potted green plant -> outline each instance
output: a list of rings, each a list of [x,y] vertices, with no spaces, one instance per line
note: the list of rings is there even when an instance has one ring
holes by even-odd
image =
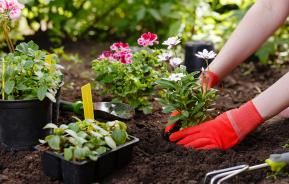
[[[127,128],[126,124],[120,121],[110,121],[105,123],[97,121],[76,119],[76,122],[67,125],[63,124],[59,126],[51,123],[46,125],[44,129],[53,129],[50,135],[46,136],[44,140],[40,140],[41,144],[35,148],[44,152],[42,156],[42,163],[45,174],[55,179],[63,179],[64,183],[75,184],[85,184],[94,182],[111,173],[115,169],[122,167],[124,165],[130,160],[133,146],[138,142],[138,139],[127,134]]]
[[[31,41],[27,43],[21,43],[15,47],[15,50],[7,31],[10,30],[10,24],[13,19],[17,19],[20,16],[21,10],[24,6],[15,0],[11,1],[3,0],[0,4],[0,22],[10,52],[1,57],[0,70],[1,75],[0,79],[1,85],[0,115],[1,119],[0,124],[0,143],[10,149],[18,150],[30,148],[37,143],[38,139],[44,136],[44,132],[42,128],[45,124],[51,122],[52,118],[52,102],[56,102],[55,96],[62,83],[62,74],[60,70],[60,65],[57,65],[57,56],[49,54],[45,51],[39,50],[39,47],[35,43]]]
[[[164,113],[169,113],[176,112],[173,116],[169,117],[168,121],[166,126],[176,123],[172,130],[169,134],[180,129],[196,125],[201,123],[206,120],[210,117],[210,111],[215,100],[216,96],[216,90],[212,88],[205,88],[200,84],[199,79],[194,75],[198,75],[198,72],[187,73],[185,66],[181,66],[174,71],[168,78],[163,78],[156,81],[157,85],[156,87],[160,89],[159,98],[159,102],[162,104]]]
[[[147,114],[151,113],[153,110],[152,102],[157,93],[154,89],[156,79],[168,76],[168,75],[171,70],[182,62],[181,58],[175,56],[175,53],[170,49],[181,41],[178,37],[173,37],[164,42],[163,45],[168,45],[168,49],[151,48],[153,45],[158,44],[157,35],[149,32],[143,34],[138,40],[138,44],[142,47],[132,48],[126,43],[120,42],[115,43],[111,46],[109,51],[105,51],[91,64],[96,75],[96,83],[97,89],[101,90],[104,94],[108,94],[112,96],[114,101],[120,101],[124,103],[127,103],[134,108]]]

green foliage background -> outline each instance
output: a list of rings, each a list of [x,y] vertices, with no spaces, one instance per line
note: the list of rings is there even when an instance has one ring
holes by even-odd
[[[182,35],[184,41],[193,40],[209,40],[216,44],[218,49],[222,46],[236,26],[239,21],[248,9],[255,1],[253,0],[156,0],[56,0],[19,0],[25,3],[26,7],[23,13],[24,16],[18,24],[18,28],[21,32],[13,37],[19,39],[22,35],[33,34],[40,31],[46,31],[51,40],[59,42],[64,39],[68,38],[74,40],[86,38],[94,39],[97,41],[109,41],[119,39],[133,41],[142,33],[148,31],[155,32],[163,39],[169,36],[178,34]],[[269,40],[256,54],[262,62],[269,63],[272,55],[279,63],[288,60],[288,49],[289,29],[288,31],[288,22],[273,36]]]

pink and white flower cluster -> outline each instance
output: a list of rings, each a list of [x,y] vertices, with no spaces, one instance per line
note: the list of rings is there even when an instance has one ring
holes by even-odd
[[[132,61],[132,54],[131,49],[130,49],[128,44],[126,43],[121,42],[117,42],[117,43],[112,44],[109,51],[105,51],[100,55],[98,59],[101,60],[107,59],[110,61],[119,61],[124,64],[130,64]]]
[[[142,34],[140,38],[137,41],[139,45],[145,47],[149,46],[153,46],[154,44],[158,44],[159,42],[157,40],[158,38],[156,34],[150,32]]]
[[[21,14],[21,11],[24,7],[24,5],[20,3],[16,0],[0,0],[0,13],[4,13],[8,15],[10,19],[14,20],[19,18]]]

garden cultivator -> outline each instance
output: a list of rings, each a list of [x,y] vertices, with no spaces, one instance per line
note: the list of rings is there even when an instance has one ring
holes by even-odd
[[[207,184],[206,183],[211,177],[210,184],[220,184],[225,181],[243,172],[247,171],[251,171],[263,168],[270,167],[272,171],[277,172],[278,172],[285,166],[289,163],[289,152],[281,154],[271,154],[269,158],[265,160],[265,163],[253,166],[250,166],[246,164],[232,167],[223,169],[217,170],[212,171],[206,174],[203,184]]]

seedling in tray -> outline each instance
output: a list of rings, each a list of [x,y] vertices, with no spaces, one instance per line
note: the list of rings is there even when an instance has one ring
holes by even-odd
[[[81,120],[76,118],[76,122],[67,125],[63,124],[59,126],[51,123],[48,124],[43,128],[52,130],[50,135],[46,136],[44,140],[40,140],[41,144],[35,148],[41,151],[45,151],[42,157],[42,163],[45,174],[55,179],[63,179],[65,183],[82,184],[94,182],[111,173],[115,169],[122,167],[124,165],[130,160],[133,146],[138,140],[137,138],[130,136],[126,133],[127,128],[126,124],[120,121],[110,121],[105,123],[94,120]]]

